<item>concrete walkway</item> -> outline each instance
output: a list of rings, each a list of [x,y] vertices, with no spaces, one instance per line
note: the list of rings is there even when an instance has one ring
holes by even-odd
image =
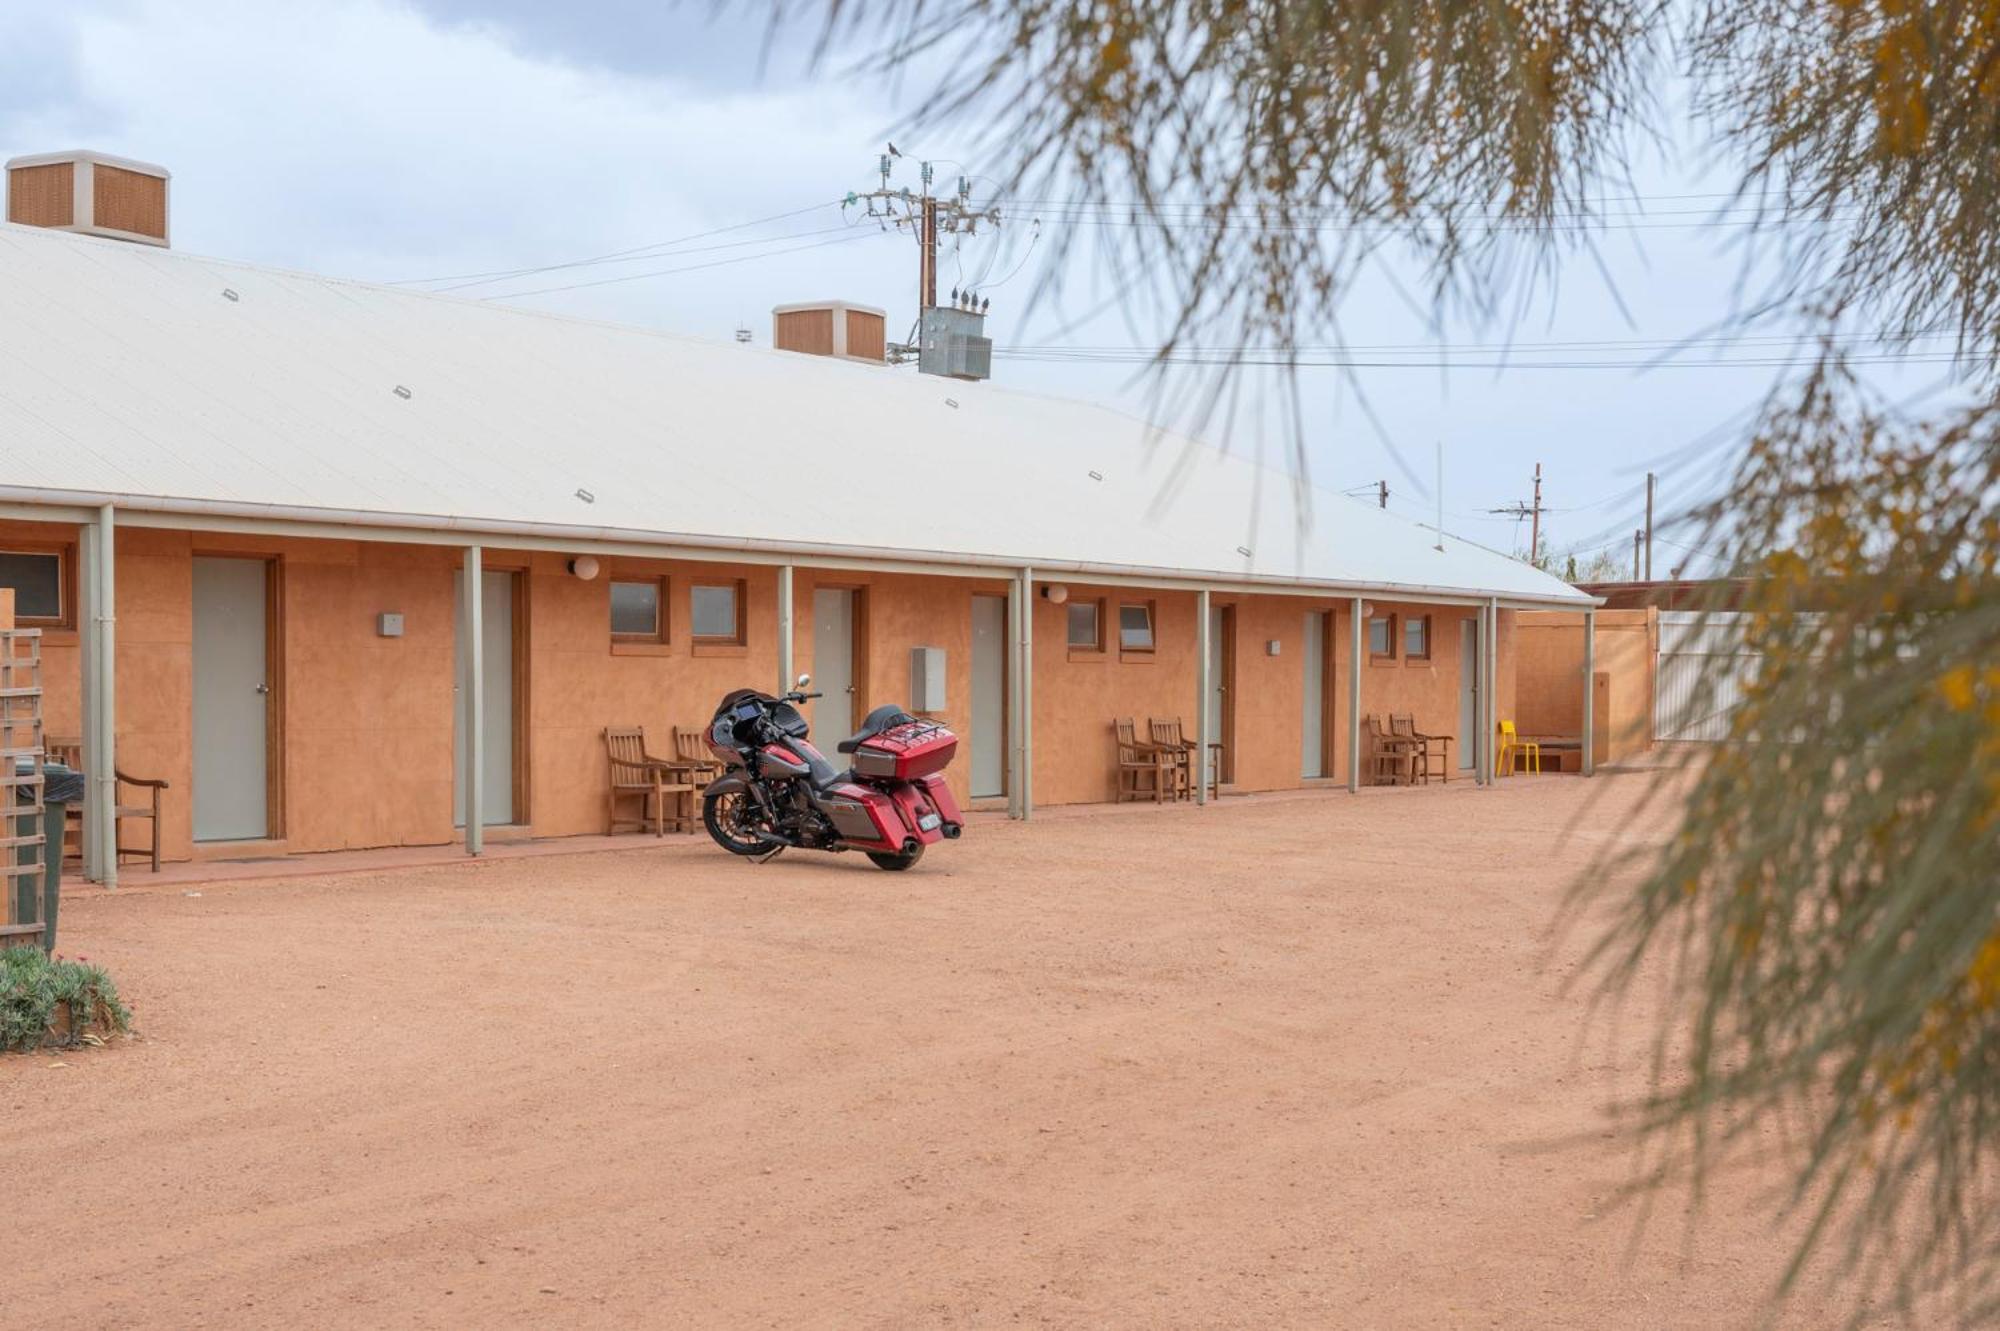
[[[243,858],[209,859],[168,863],[156,874],[139,862],[127,862],[121,869],[118,891],[192,887],[209,884],[291,879],[463,864],[469,861],[461,842],[434,845],[389,847],[311,853],[250,855]],[[480,863],[612,852],[657,851],[714,852],[706,834],[674,834],[659,838],[644,834],[594,835],[537,838],[510,835],[504,829],[490,829]],[[1239,794],[1227,790],[1212,808],[1332,799],[1417,799],[1472,794],[1479,789],[1468,776],[1433,785],[1365,787],[1353,797],[1337,781],[1303,789]],[[1036,809],[1035,822],[1136,816],[1156,809],[1199,816],[1200,808],[1192,803],[1160,806],[1147,801],[1118,804],[1082,804]],[[104,890],[83,879],[79,863],[72,857],[63,868],[64,897]],[[1003,811],[979,811],[965,815],[969,827],[1008,821]],[[1553,775],[1508,777],[1498,788],[1564,780]]]

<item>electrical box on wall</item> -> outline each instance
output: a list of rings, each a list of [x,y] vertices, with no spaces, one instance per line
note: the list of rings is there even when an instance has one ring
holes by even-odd
[[[920,713],[942,712],[946,707],[946,654],[944,649],[935,647],[913,647],[911,651],[911,710]]]
[[[383,612],[378,615],[378,636],[389,638],[402,637],[404,630],[404,617],[401,613]]]

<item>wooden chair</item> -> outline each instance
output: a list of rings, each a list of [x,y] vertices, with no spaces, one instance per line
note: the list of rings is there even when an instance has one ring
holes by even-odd
[[[1442,781],[1449,782],[1449,752],[1450,736],[1426,734],[1415,729],[1413,714],[1392,714],[1390,718],[1390,731],[1392,738],[1412,740],[1416,746],[1413,752],[1413,778],[1428,785],[1436,763],[1436,773]]]
[[[1149,717],[1148,734],[1150,742],[1166,756],[1171,780],[1171,795],[1177,800],[1192,798],[1193,789],[1193,746],[1182,737],[1178,720],[1168,722]]]
[[[78,771],[82,770],[82,744],[79,737],[50,737],[44,747],[48,761],[59,763]],[[62,852],[65,857],[81,857],[82,801],[71,803],[66,812]]]
[[[683,778],[676,765],[647,753],[643,728],[608,727],[604,732],[609,770],[607,802],[607,834],[615,835],[619,830],[644,830],[649,822],[655,836],[663,836],[669,823],[677,833],[694,831],[692,804],[694,785]],[[639,800],[639,817],[620,819],[618,808],[620,800]]]
[[[687,730],[677,726],[672,731],[675,756],[674,765],[694,787],[693,797],[698,803],[707,786],[723,773],[723,765],[710,754],[705,745],[705,729]]]
[[[1525,760],[1528,771],[1539,775],[1541,771],[1540,745],[1536,741],[1520,739],[1513,721],[1499,721],[1499,745],[1495,757],[1495,777],[1514,774],[1517,762]]]
[[[149,859],[152,872],[160,872],[161,825],[163,793],[171,787],[166,780],[136,777],[114,768],[117,786],[115,816],[116,853],[120,862],[135,856]],[[81,739],[72,737],[51,737],[45,746],[47,758],[84,772]],[[83,808],[81,802],[70,805],[66,814],[63,842],[63,855],[81,854]],[[125,821],[143,821],[150,825],[150,844],[142,847],[127,847],[123,844],[122,827]],[[124,803],[124,787],[134,787],[151,793],[146,803]]]
[[[1180,718],[1176,717],[1168,720],[1150,719],[1149,728],[1155,741],[1175,745],[1188,755],[1191,767],[1195,760],[1196,742],[1186,738]],[[1203,776],[1208,781],[1210,794],[1219,798],[1225,747],[1220,740],[1212,740],[1209,745],[1209,763],[1205,766]]]
[[[1141,799],[1149,796],[1157,803],[1164,801],[1175,778],[1172,773],[1173,756],[1154,745],[1136,740],[1133,719],[1114,719],[1113,728],[1117,752],[1118,778],[1116,802]]]
[[[1414,762],[1417,743],[1413,738],[1396,736],[1377,714],[1369,714],[1364,718],[1369,740],[1371,785],[1401,785],[1414,783]]]

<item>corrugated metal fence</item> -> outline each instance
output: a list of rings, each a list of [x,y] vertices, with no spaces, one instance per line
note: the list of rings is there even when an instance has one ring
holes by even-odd
[[[1744,683],[1756,673],[1760,656],[1743,648],[1743,630],[1747,614],[1665,610],[1659,614],[1659,646],[1655,680],[1654,739],[1663,740],[1720,741],[1728,736],[1731,715],[1740,699]]]

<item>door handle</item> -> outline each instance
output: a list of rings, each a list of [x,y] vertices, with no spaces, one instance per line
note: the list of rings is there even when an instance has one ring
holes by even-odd
[[[855,691],[855,686],[851,685],[845,687],[845,692],[852,695]]]
[[[268,695],[270,692],[270,686],[267,684],[260,684],[255,687],[255,691],[262,695]]]

